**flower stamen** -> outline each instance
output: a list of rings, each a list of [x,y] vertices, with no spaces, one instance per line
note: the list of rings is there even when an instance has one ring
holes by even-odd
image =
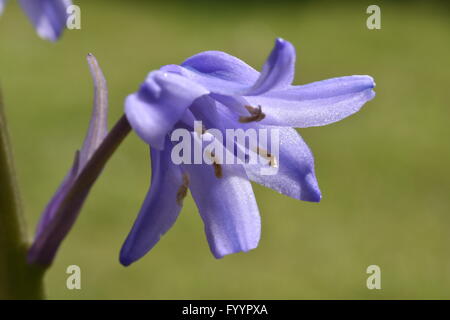
[[[214,151],[208,153],[208,157],[211,159],[213,167],[214,167],[214,173],[217,179],[218,178],[222,178],[223,176],[223,172],[221,164],[218,163],[216,158],[215,155]]]
[[[248,105],[245,106],[245,107],[248,111],[250,114],[250,116],[241,116],[239,117],[239,121],[240,123],[244,123],[257,122],[262,120],[265,118],[265,114],[262,111],[262,109],[260,105],[258,105],[258,108],[253,107]]]
[[[256,153],[262,157],[269,161],[269,163],[268,163],[271,167],[276,168],[278,167],[278,163],[277,158],[266,150],[258,146],[256,149]]]
[[[197,133],[198,137],[201,137],[204,133],[205,135],[206,129],[205,125],[202,124],[200,128],[200,126],[195,126],[194,131]]]
[[[182,185],[179,188],[177,192],[176,197],[177,204],[181,206],[183,205],[183,201],[184,199],[187,195],[189,183],[189,176],[187,173],[183,173],[182,181]]]
[[[213,161],[214,171],[216,178],[222,178],[223,176],[222,166],[219,164],[215,162],[214,163]]]

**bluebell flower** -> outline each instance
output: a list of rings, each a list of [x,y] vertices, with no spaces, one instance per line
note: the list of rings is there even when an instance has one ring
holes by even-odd
[[[125,102],[125,114],[135,132],[150,146],[152,175],[150,188],[136,220],[121,250],[120,260],[123,265],[128,265],[140,258],[154,246],[165,232],[169,230],[176,220],[182,207],[182,200],[189,188],[203,221],[208,242],[213,255],[217,258],[233,253],[254,249],[259,244],[261,223],[259,212],[250,181],[266,186],[295,199],[317,202],[321,200],[321,193],[315,176],[313,154],[295,129],[331,124],[353,114],[374,97],[374,81],[370,76],[358,75],[335,78],[298,86],[292,85],[295,68],[295,48],[287,41],[278,38],[260,73],[236,57],[217,51],[207,51],[190,57],[180,65],[168,65],[150,73],[138,91],[128,96]],[[171,158],[173,144],[169,137],[175,128],[193,128],[193,120],[201,120],[207,128],[216,128],[222,131],[231,128],[279,129],[280,140],[278,166],[278,172],[274,175],[261,175],[259,169],[265,164],[221,164],[220,168],[210,164],[174,164]]]
[[[20,5],[34,26],[39,36],[44,39],[52,41],[58,40],[66,26],[66,22],[68,17],[67,8],[72,5],[72,0],[19,0]],[[2,13],[6,0],[0,0],[0,14]]]

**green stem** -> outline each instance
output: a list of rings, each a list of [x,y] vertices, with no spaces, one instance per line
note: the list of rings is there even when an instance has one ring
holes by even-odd
[[[20,200],[12,157],[12,154],[1,95],[0,92],[0,299],[40,299],[44,298],[43,285],[44,268],[28,265],[26,261],[26,256],[28,244],[27,233]]]

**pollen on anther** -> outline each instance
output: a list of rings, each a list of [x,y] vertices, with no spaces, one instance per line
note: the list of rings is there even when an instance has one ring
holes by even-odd
[[[276,168],[278,167],[278,162],[276,157],[272,155],[270,155],[269,164],[271,167]]]
[[[209,158],[211,159],[214,170],[214,175],[215,173],[216,178],[222,178],[223,176],[223,172],[221,164],[219,163],[218,162],[215,156],[215,152],[213,151],[208,153]]]
[[[197,134],[199,138],[201,135],[205,134],[207,129],[206,128],[204,124],[201,124],[201,128],[200,126],[196,126],[195,125],[194,130]]]
[[[214,171],[216,178],[222,178],[223,176],[222,166],[219,164],[215,162],[214,163],[213,161]]]
[[[182,183],[177,192],[176,197],[177,204],[181,206],[183,205],[183,201],[184,199],[187,195],[189,183],[189,176],[187,173],[183,173],[182,179]]]
[[[274,168],[278,167],[278,162],[276,157],[263,148],[257,147],[256,149],[256,153],[267,160],[268,160],[269,167],[270,166]]]
[[[262,109],[260,105],[258,105],[258,108],[253,107],[248,105],[245,106],[245,107],[250,114],[250,116],[240,116],[239,118],[239,122],[244,123],[257,122],[262,120],[265,118],[265,114],[262,111]]]

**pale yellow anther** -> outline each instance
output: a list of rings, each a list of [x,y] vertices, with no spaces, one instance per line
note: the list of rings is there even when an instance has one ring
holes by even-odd
[[[269,165],[274,168],[276,168],[278,167],[278,163],[277,158],[266,150],[258,146],[255,151],[257,154],[269,161]]]

